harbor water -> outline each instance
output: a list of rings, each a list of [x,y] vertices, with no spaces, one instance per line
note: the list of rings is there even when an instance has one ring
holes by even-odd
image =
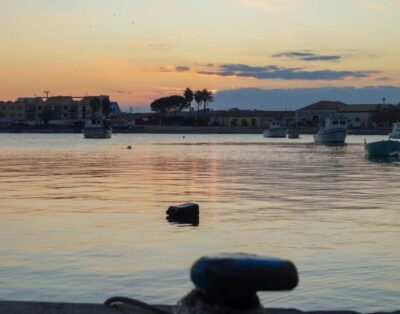
[[[400,163],[375,163],[364,159],[364,136],[347,136],[348,145],[343,147],[328,147],[313,144],[312,136],[307,135],[298,140],[264,138],[260,135],[192,135],[118,134],[107,140],[85,140],[81,134],[0,134],[0,299],[77,302],[102,302],[110,296],[122,295],[153,303],[174,304],[192,288],[189,278],[190,265],[200,256],[224,252],[244,252],[290,259],[297,265],[300,275],[300,284],[294,292],[260,293],[263,304],[268,307],[294,307],[303,310],[331,309],[364,311],[393,310],[400,308]],[[165,218],[165,210],[170,205],[188,201],[199,202],[201,212],[199,226],[168,223]],[[384,138],[377,136],[368,136],[367,142]]]

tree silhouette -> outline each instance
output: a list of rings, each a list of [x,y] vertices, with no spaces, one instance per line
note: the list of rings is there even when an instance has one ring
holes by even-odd
[[[204,107],[204,112],[206,112],[207,106],[209,104],[214,101],[214,97],[212,92],[207,90],[208,89],[203,89],[201,92],[202,100]]]
[[[187,105],[186,99],[184,97],[177,95],[173,95],[175,96],[164,97],[157,99],[150,104],[151,110],[159,113],[164,114],[172,110],[179,111],[186,107]]]
[[[389,125],[395,122],[396,122],[400,121],[400,106],[388,105],[378,105],[374,111],[371,116],[371,120],[376,123],[382,125]]]
[[[199,91],[196,91],[194,95],[194,99],[197,104],[197,111],[199,111],[200,105],[202,101],[202,91],[198,90]]]
[[[186,88],[186,90],[184,92],[184,97],[188,105],[188,107],[190,107],[192,102],[194,98],[194,94],[192,90],[190,88]]]

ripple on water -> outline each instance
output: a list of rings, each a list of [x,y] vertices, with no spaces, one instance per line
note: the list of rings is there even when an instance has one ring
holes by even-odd
[[[292,259],[298,266],[301,278],[299,288],[290,293],[261,293],[264,305],[275,307],[297,307],[305,310],[328,309],[350,309],[368,312],[397,309],[400,292],[399,210],[398,193],[400,186],[399,164],[373,163],[363,159],[363,137],[349,136],[349,145],[342,147],[327,147],[314,145],[309,135],[298,141],[265,139],[257,135],[187,135],[185,139],[178,135],[118,135],[107,141],[84,141],[80,134],[50,135],[0,134],[0,231],[0,299],[100,302],[113,295],[125,295],[156,303],[174,303],[191,288],[188,276],[189,267],[199,256],[222,252],[249,252]],[[169,205],[193,200],[201,204],[201,212],[199,226],[172,224],[165,221],[165,210]],[[132,150],[124,149],[132,144]]]

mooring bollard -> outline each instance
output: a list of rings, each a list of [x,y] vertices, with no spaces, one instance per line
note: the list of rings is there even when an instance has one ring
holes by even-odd
[[[177,314],[190,313],[196,314],[205,313],[257,313],[263,311],[257,294],[258,291],[285,291],[294,289],[298,283],[298,274],[295,266],[291,261],[245,254],[225,254],[214,256],[201,258],[194,263],[191,269],[191,279],[196,288],[178,303]]]

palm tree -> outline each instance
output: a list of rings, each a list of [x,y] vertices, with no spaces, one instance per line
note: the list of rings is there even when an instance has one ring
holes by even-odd
[[[189,107],[190,107],[192,102],[194,98],[194,94],[192,90],[190,88],[186,88],[186,90],[184,92],[184,97],[186,102],[188,106]]]
[[[203,92],[199,90],[197,91],[196,91],[194,95],[194,99],[197,104],[197,111],[199,111],[199,108],[203,98],[202,93]]]
[[[210,103],[214,101],[214,97],[212,92],[207,90],[208,89],[203,89],[201,92],[202,98],[201,98],[204,105],[204,112],[206,112],[207,106]]]

